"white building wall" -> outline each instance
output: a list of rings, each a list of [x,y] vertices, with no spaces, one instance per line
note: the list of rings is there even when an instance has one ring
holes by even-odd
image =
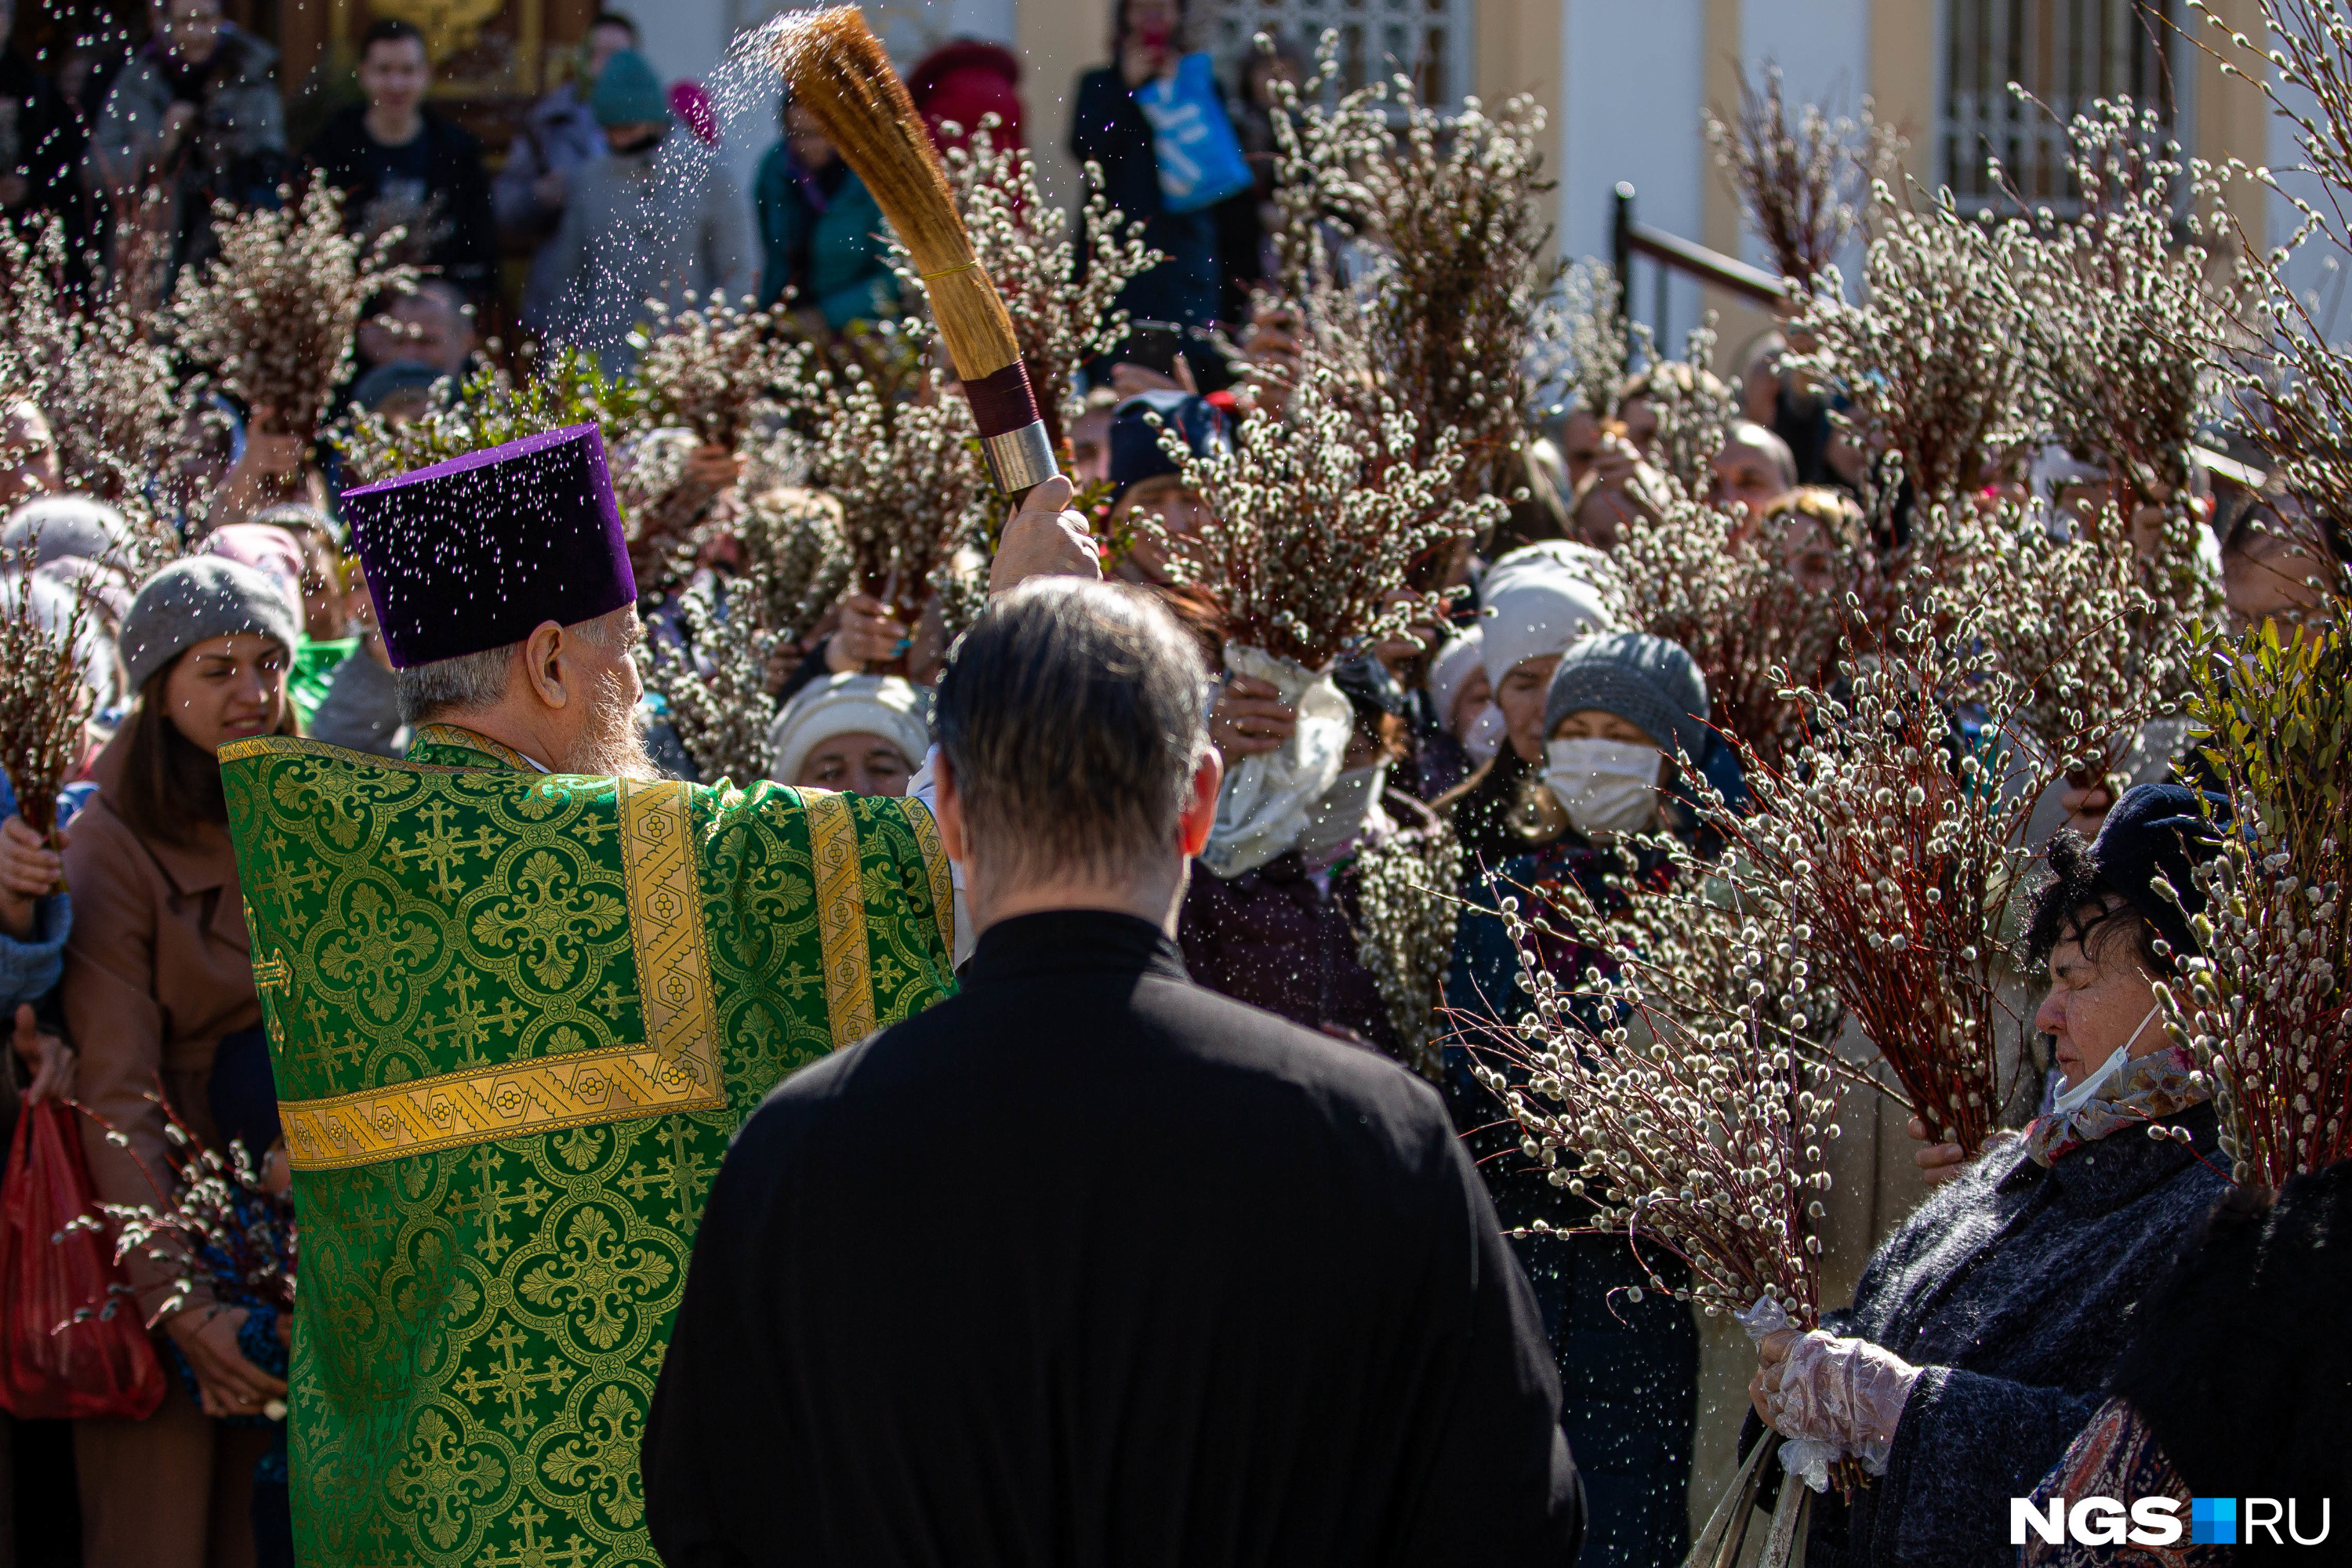
[[[2341,344],[2352,339],[2352,258],[2324,243],[2307,243],[2290,258],[2286,274],[2295,294],[2305,302],[2328,342]],[[2296,143],[2294,124],[2284,116],[2273,113],[2268,121],[2266,162],[2287,191],[2326,212],[2333,211],[2324,185],[2314,175],[2292,173],[2306,162],[2302,149]],[[2300,218],[2286,198],[2274,195],[2268,198],[2268,245],[2283,244],[2292,235]],[[2315,106],[2307,92],[2297,92],[2289,100],[2300,113],[2315,116]]]
[[[1642,221],[1687,237],[1699,235],[1706,150],[1700,127],[1706,49],[1704,0],[1565,0],[1559,160],[1561,254],[1571,259],[1610,256],[1612,191],[1618,181],[1636,187],[1635,212]],[[1676,340],[1697,318],[1699,289],[1685,279],[1669,285],[1669,333]],[[1636,319],[1653,321],[1654,291],[1650,264],[1635,263],[1631,304]]]
[[[1743,0],[1738,57],[1748,82],[1761,89],[1767,65],[1777,64],[1781,68],[1783,98],[1791,113],[1807,103],[1819,105],[1833,119],[1843,114],[1858,120],[1862,100],[1870,91],[1869,0]],[[1769,265],[1764,246],[1743,224],[1741,255],[1752,263]],[[1858,246],[1840,264],[1851,281],[1860,255]],[[1709,178],[1719,180],[1709,150]],[[1736,107],[1728,102],[1719,107],[1728,112]]]

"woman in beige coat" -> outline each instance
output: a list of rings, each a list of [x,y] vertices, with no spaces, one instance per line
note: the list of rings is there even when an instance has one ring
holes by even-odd
[[[159,1084],[176,1115],[207,1142],[217,1146],[206,1089],[220,1039],[262,1022],[215,752],[224,742],[257,734],[294,732],[285,681],[298,620],[284,589],[257,570],[216,557],[195,557],[168,565],[143,586],[121,628],[121,652],[139,704],[95,764],[99,792],[73,824],[64,861],[77,916],[66,955],[62,998],[85,1102],[128,1138],[127,1150],[86,1122],[85,1149],[100,1198],[122,1205],[156,1202],[144,1168],[170,1180],[164,1113],[150,1098]],[[86,1566],[101,1568],[244,1568],[254,1560],[249,1506],[253,1466],[272,1437],[266,1427],[224,1426],[209,1416],[263,1414],[286,1386],[241,1355],[236,1336],[245,1315],[197,1289],[157,1325],[194,1367],[202,1397],[193,1400],[175,1377],[159,1411],[144,1421],[86,1419],[75,1426]],[[152,1321],[173,1292],[165,1267],[136,1258],[126,1264],[142,1311]]]

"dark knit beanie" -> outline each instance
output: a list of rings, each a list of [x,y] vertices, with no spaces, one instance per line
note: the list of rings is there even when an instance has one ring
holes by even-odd
[[[1709,707],[1704,679],[1687,651],[1670,640],[1643,633],[1617,632],[1588,636],[1569,647],[1555,670],[1546,700],[1545,732],[1548,736],[1570,714],[1591,709],[1612,713],[1640,727],[1663,752],[1701,758],[1707,749]]]
[[[2101,879],[2130,903],[2180,955],[2200,952],[2188,919],[2204,910],[2206,900],[2194,883],[2193,868],[2216,854],[2221,842],[2214,824],[2204,814],[2205,796],[2179,784],[2150,784],[2130,788],[2111,808],[2089,853]],[[2154,889],[2159,876],[2169,884],[2179,902]]]

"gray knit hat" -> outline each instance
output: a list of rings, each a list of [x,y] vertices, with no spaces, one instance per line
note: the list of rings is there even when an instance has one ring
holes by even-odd
[[[163,567],[142,586],[120,630],[119,646],[128,686],[134,693],[191,646],[215,637],[251,632],[278,640],[291,654],[298,643],[297,622],[287,592],[278,581],[255,568],[216,555],[185,557]]]
[[[1636,724],[1670,755],[1678,748],[1695,760],[1707,750],[1709,707],[1704,679],[1689,654],[1676,643],[1644,633],[1617,632],[1589,636],[1571,645],[1562,657],[1549,689],[1544,717],[1547,735],[1571,713],[1591,709],[1609,712]]]

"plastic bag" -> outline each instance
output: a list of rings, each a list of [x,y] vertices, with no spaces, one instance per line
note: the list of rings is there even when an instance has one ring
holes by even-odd
[[[1189,213],[1213,205],[1252,186],[1253,178],[1216,87],[1212,58],[1205,52],[1182,56],[1171,76],[1149,82],[1132,94],[1154,129],[1153,144],[1164,206],[1170,213]]]
[[[19,1419],[106,1417],[142,1419],[154,1413],[166,1390],[162,1367],[102,1226],[72,1223],[94,1213],[95,1198],[71,1106],[53,1099],[25,1104],[16,1130],[5,1184],[0,1186],[0,1405]]]
[[[1295,846],[1309,824],[1313,809],[1338,778],[1354,721],[1353,710],[1328,672],[1310,672],[1294,661],[1240,643],[1226,646],[1225,665],[1232,673],[1263,679],[1276,689],[1278,700],[1295,709],[1297,721],[1292,736],[1276,752],[1245,756],[1226,773],[1202,862],[1215,876],[1229,879],[1262,867]]]

